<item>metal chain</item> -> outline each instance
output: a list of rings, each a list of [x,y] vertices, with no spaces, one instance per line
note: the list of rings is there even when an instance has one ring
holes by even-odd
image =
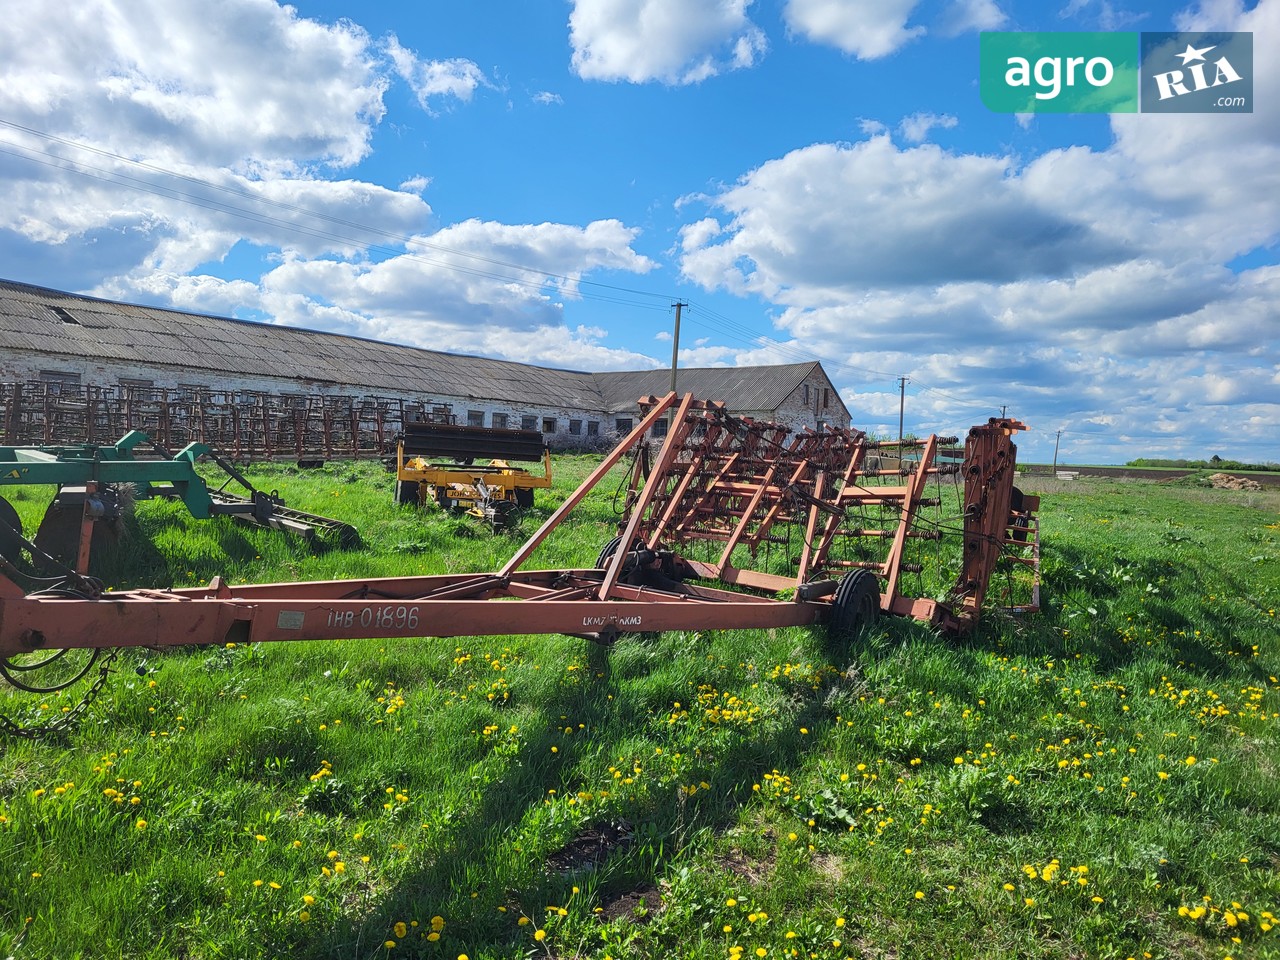
[[[98,695],[107,682],[113,663],[119,655],[122,648],[115,648],[108,651],[98,670],[98,675],[90,685],[77,705],[49,722],[33,725],[23,725],[0,713],[0,731],[8,736],[34,740],[53,736],[67,731],[74,726]]]

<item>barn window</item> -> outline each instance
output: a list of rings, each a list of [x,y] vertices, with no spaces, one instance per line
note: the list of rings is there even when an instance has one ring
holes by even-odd
[[[581,434],[582,426],[582,420],[578,419],[571,419],[569,422],[569,433],[572,435],[577,436]]]
[[[537,417],[532,415],[524,415],[521,420],[521,429],[531,431],[537,429]]]
[[[47,384],[47,389],[50,394],[59,395],[66,393],[75,393],[79,390],[81,379],[79,372],[51,370],[40,370],[39,379]]]
[[[830,392],[829,388],[823,387],[823,408],[828,408],[830,405]]]
[[[633,428],[633,423],[632,418],[617,418],[615,421],[615,428],[618,433],[623,434],[630,433]]]
[[[553,434],[557,432],[558,426],[557,419],[555,418],[548,417],[542,419],[542,432],[545,434]]]
[[[508,415],[504,413],[494,413],[492,416],[492,426],[497,429],[508,429]]]
[[[484,412],[480,410],[468,410],[467,417],[467,424],[471,427],[484,427]]]
[[[587,421],[587,437],[593,437],[598,435],[599,423],[595,421]]]

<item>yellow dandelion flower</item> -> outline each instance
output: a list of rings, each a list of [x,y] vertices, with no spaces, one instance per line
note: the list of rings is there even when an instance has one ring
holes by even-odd
[[[407,934],[407,926],[403,921],[395,923],[393,930],[396,936],[403,939]]]
[[[304,909],[298,913],[298,918],[302,923],[308,922],[311,916],[310,912]]]
[[[544,929],[539,928],[535,931],[533,936],[536,941],[541,942],[545,941],[547,935]]]

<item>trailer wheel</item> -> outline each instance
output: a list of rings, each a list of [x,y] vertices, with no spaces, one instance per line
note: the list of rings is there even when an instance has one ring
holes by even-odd
[[[601,549],[596,560],[595,565],[595,569],[604,569],[617,550],[622,538],[618,535],[609,540]]]
[[[409,481],[397,479],[395,486],[395,502],[400,506],[415,504],[419,503],[419,485],[417,481]]]
[[[841,579],[833,597],[828,622],[828,633],[839,640],[848,641],[855,639],[859,634],[873,625],[879,613],[880,605],[879,580],[871,570],[859,569],[845,574]]]
[[[514,491],[514,499],[516,504],[520,509],[525,510],[532,508],[534,503],[534,491],[530,488],[516,488]]]
[[[1030,520],[1026,515],[1021,515],[1014,518],[1012,540],[1018,543],[1025,543],[1028,539],[1030,524]]]
[[[607,646],[611,645],[619,638],[625,637],[653,641],[661,636],[661,631],[635,631],[619,630],[615,627],[609,627],[606,631],[602,631],[602,642]],[[616,552],[623,538],[619,535],[612,538],[602,547],[595,564],[596,569],[605,569]],[[637,538],[634,546],[643,547],[643,542]],[[612,631],[606,640],[607,631]],[[624,571],[626,561],[624,559]]]
[[[16,563],[19,559],[22,548],[20,541],[13,536],[21,538],[23,533],[22,521],[14,508],[5,498],[0,497],[0,555],[12,563]]]

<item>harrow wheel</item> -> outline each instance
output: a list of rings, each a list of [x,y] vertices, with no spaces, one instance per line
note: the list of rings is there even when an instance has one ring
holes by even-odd
[[[857,638],[862,632],[873,626],[880,610],[879,578],[870,570],[860,569],[847,573],[841,578],[831,602],[831,611],[828,621],[828,629],[831,635],[841,640],[850,641]]]
[[[12,563],[18,562],[22,551],[21,538],[23,534],[23,528],[21,519],[12,505],[4,498],[0,496],[0,556]]]
[[[415,481],[409,481],[397,479],[395,483],[395,501],[398,506],[418,505],[420,500],[419,482]]]

